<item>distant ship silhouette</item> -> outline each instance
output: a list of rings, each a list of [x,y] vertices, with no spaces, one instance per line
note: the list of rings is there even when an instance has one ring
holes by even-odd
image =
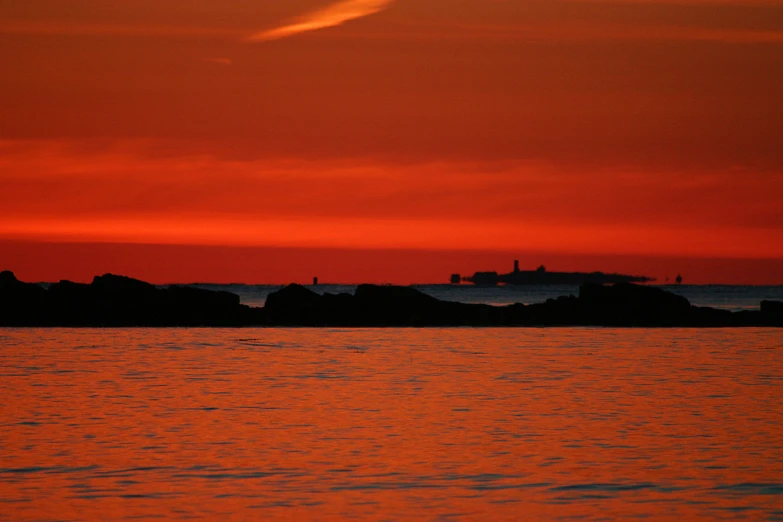
[[[654,277],[640,276],[598,272],[585,273],[579,272],[549,272],[542,264],[537,270],[519,270],[519,260],[514,260],[514,271],[504,274],[499,274],[495,271],[487,272],[476,272],[472,276],[461,278],[459,274],[452,274],[451,279],[452,284],[458,284],[462,281],[484,286],[492,286],[500,284],[517,285],[580,285],[586,283],[596,283],[600,284],[611,283],[644,283],[654,281]]]

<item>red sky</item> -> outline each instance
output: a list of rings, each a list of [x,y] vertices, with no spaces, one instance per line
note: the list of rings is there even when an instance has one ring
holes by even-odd
[[[0,3],[0,263],[28,280],[87,279],[98,272],[115,271],[160,282],[213,281],[284,282],[320,275],[322,279],[408,282],[445,281],[451,271],[506,270],[515,257],[527,268],[546,262],[551,270],[613,270],[667,277],[682,271],[687,282],[783,283],[783,1],[679,0],[375,0],[262,2],[257,0],[124,0],[30,0]]]

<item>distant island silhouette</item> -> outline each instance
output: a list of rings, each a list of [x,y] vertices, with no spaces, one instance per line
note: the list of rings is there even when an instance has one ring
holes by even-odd
[[[238,327],[244,326],[363,327],[512,326],[709,327],[783,326],[783,301],[762,301],[758,310],[735,312],[691,305],[687,299],[659,288],[622,282],[610,286],[590,282],[581,285],[578,296],[564,296],[538,304],[499,306],[460,303],[440,300],[409,287],[360,284],[354,294],[319,294],[295,283],[270,294],[263,308],[242,305],[237,294],[176,285],[160,288],[148,283],[127,277],[109,274],[95,277],[91,284],[62,281],[45,288],[41,285],[19,281],[11,271],[0,272],[0,326],[25,327],[169,327],[181,326]]]
[[[519,270],[519,260],[514,260],[514,271],[504,274],[499,274],[495,271],[487,272],[475,272],[472,276],[461,278],[459,274],[452,274],[451,279],[452,284],[458,284],[463,280],[477,285],[492,286],[500,284],[519,285],[579,285],[587,283],[605,284],[614,283],[640,283],[653,282],[654,278],[643,276],[626,275],[622,274],[597,272],[586,273],[582,272],[550,272],[542,265],[535,270]]]

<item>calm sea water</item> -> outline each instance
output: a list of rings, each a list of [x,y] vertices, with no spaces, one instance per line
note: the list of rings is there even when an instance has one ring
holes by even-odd
[[[506,305],[516,303],[530,304],[543,302],[550,298],[579,294],[579,287],[570,285],[512,286],[483,287],[465,284],[466,285],[415,285],[416,289],[440,299],[468,303],[480,303],[496,305]],[[776,300],[783,301],[783,286],[676,285],[669,285],[662,288],[688,298],[692,304],[699,306],[707,306],[735,311],[758,309],[761,300]],[[259,285],[197,285],[203,288],[233,292],[239,295],[243,303],[252,306],[263,306],[269,293],[278,290],[281,286]],[[339,293],[343,292],[354,293],[356,285],[320,285],[308,287],[319,293]]]
[[[248,520],[282,519],[431,520],[597,520],[647,518],[663,520],[783,520],[783,332],[771,329],[558,329],[108,329],[0,329],[0,520],[120,520],[145,519]]]

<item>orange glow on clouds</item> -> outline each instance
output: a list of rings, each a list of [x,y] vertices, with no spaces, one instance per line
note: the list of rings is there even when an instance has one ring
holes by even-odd
[[[270,30],[254,34],[247,39],[253,42],[279,39],[301,33],[340,25],[348,21],[374,14],[384,10],[393,3],[393,0],[343,0],[310,13],[289,24]]]

